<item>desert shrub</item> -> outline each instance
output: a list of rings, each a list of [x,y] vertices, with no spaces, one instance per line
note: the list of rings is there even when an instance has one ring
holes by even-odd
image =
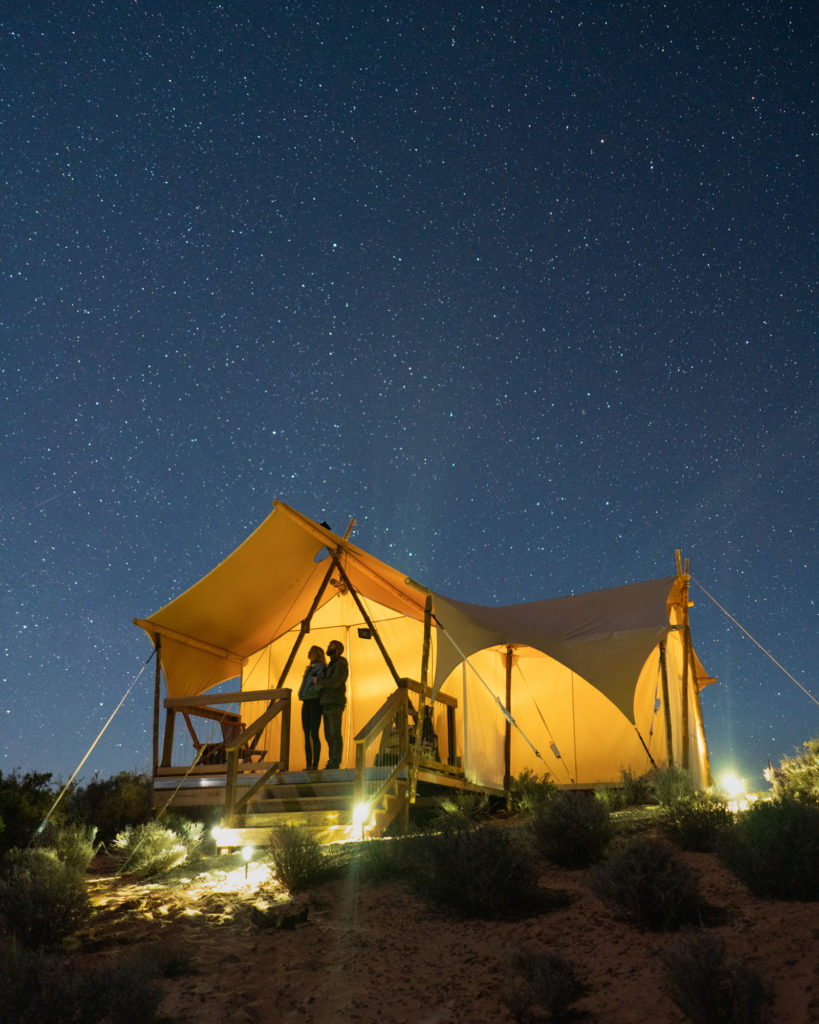
[[[276,877],[282,886],[291,893],[302,892],[321,882],[326,875],[327,866],[320,846],[310,832],[302,827],[284,824],[276,827],[271,831],[268,841],[268,849]]]
[[[652,794],[649,776],[636,776],[628,769],[621,769],[621,777],[619,786],[596,786],[594,790],[595,797],[611,812],[617,811],[627,807],[640,806],[650,802]]]
[[[67,817],[73,821],[96,826],[101,840],[107,843],[125,829],[150,822],[153,818],[152,799],[152,781],[146,774],[124,771],[106,779],[96,777],[85,786],[77,787],[67,798]]]
[[[187,856],[187,847],[179,835],[157,822],[127,827],[114,837],[112,853],[119,863],[119,872],[127,871],[144,876],[150,876],[164,873],[183,863]]]
[[[654,767],[649,776],[649,787],[657,802],[663,806],[669,806],[679,800],[693,795],[694,791],[693,777],[689,771],[679,766],[667,764]]]
[[[537,849],[548,861],[568,867],[584,867],[597,861],[602,856],[611,837],[612,829],[608,809],[599,801],[582,792],[565,791],[557,794],[549,801],[538,806],[532,818],[531,827]]]
[[[376,883],[388,881],[405,880],[411,876],[419,859],[423,857],[425,836],[412,835],[399,838],[383,839],[372,839],[356,844],[352,853],[351,867],[361,879]]]
[[[650,802],[652,795],[651,781],[649,775],[634,776],[629,769],[621,769],[621,784],[625,806],[640,806]]]
[[[165,817],[163,824],[175,834],[185,847],[187,861],[194,861],[200,856],[204,839],[204,824],[199,821],[194,821],[176,814]]]
[[[443,828],[468,828],[473,827],[488,815],[489,801],[487,794],[465,791],[455,790],[452,794],[442,797],[436,803],[431,822],[434,827]]]
[[[663,840],[638,835],[612,849],[607,859],[593,868],[591,878],[593,889],[600,897],[618,907],[635,922],[648,928],[673,930],[685,924],[695,922],[699,919],[700,903],[696,877],[674,848]]]
[[[135,1019],[145,1024],[155,1021],[161,995],[157,982],[158,970],[146,955],[128,956],[113,963],[89,972],[78,972],[70,964],[42,951],[10,949],[0,961],[0,1003],[3,1015],[0,1019],[18,1024],[96,1024],[131,1024]]]
[[[83,878],[75,869],[59,860],[49,850],[31,849],[24,851],[13,851],[6,856],[0,876],[0,917],[8,933],[12,935],[26,948],[35,949],[56,944],[76,930],[87,918],[90,908],[88,896]]]
[[[595,799],[603,805],[609,813],[618,811],[626,807],[625,797],[622,791],[619,787],[601,784],[597,784],[594,788],[593,792]]]
[[[97,829],[93,826],[50,822],[37,838],[37,846],[52,851],[58,859],[79,873],[84,872],[95,855],[97,848],[94,844]]]
[[[512,780],[511,791],[512,805],[515,810],[526,813],[531,812],[541,804],[549,800],[557,791],[556,785],[546,771],[541,777],[529,769],[525,769],[521,774]]]
[[[772,802],[759,801],[737,815],[734,824],[720,835],[717,844],[717,853],[724,864],[756,895],[784,899],[819,900],[819,805],[786,799]]]
[[[505,994],[504,1000],[515,1018],[525,1024],[546,1019],[556,1021],[566,1016],[572,1005],[588,991],[587,986],[580,981],[572,964],[555,953],[538,953],[525,950],[517,953],[512,959],[512,967],[518,976]]]
[[[415,856],[402,864],[403,873],[410,886],[435,905],[457,916],[472,918],[495,919],[522,917],[543,909],[546,895],[538,888],[538,870],[533,850],[522,833],[492,825],[472,830],[446,831],[418,842],[411,851]]]
[[[753,967],[745,961],[730,962],[726,959],[724,943],[718,936],[697,931],[687,936],[670,949],[665,959],[667,988],[673,1001],[695,1024],[761,1024],[768,1020],[769,994],[766,987]]]
[[[734,822],[733,815],[724,802],[717,797],[704,793],[697,793],[691,796],[679,800],[663,810],[660,821],[665,834],[684,850],[703,852],[713,852],[719,835]]]
[[[14,848],[22,848],[27,846],[52,806],[55,796],[51,783],[51,773],[27,773],[20,776],[16,771],[4,776],[0,771],[0,818],[4,824],[0,833],[0,855]]]
[[[819,803],[819,736],[804,743],[804,753],[782,758],[779,769],[768,769],[765,774],[767,779],[772,783],[774,797],[780,799],[791,799]]]

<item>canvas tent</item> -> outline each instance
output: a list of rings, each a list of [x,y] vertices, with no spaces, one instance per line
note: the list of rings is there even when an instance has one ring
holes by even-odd
[[[493,608],[462,602],[430,591],[342,537],[277,501],[273,511],[251,536],[201,581],[146,619],[135,620],[159,646],[168,698],[192,698],[225,690],[260,691],[286,687],[296,693],[309,646],[340,638],[350,663],[344,766],[354,766],[353,738],[396,687],[397,677],[422,681],[431,693],[456,699],[455,761],[472,784],[501,788],[508,773],[548,771],[559,784],[582,785],[619,780],[623,768],[639,773],[668,760],[687,764],[700,786],[708,782],[708,763],[698,693],[710,681],[689,644],[686,576],[680,575],[568,597]],[[302,732],[295,716],[290,741],[290,765],[303,764]],[[275,749],[277,722],[271,722],[260,746]],[[435,732],[443,735],[444,723],[436,719]]]

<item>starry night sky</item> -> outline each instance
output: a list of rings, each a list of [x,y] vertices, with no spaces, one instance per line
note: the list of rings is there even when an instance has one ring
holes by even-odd
[[[276,497],[342,533],[354,516],[356,544],[446,595],[488,605],[539,599],[674,574],[676,547],[691,560],[691,574],[817,698],[815,304],[816,11],[806,3],[426,2],[37,2],[8,6],[0,22],[2,453],[2,668],[0,770],[43,770],[67,779],[151,653],[145,635],[133,625],[202,577],[263,520]],[[720,683],[702,694],[713,769],[734,763],[759,786],[763,767],[819,732],[819,708],[693,585],[692,631],[699,658]],[[150,665],[80,775],[150,768],[153,676]]]

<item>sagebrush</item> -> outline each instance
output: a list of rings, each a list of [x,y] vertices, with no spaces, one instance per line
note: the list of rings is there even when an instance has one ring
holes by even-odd
[[[165,873],[185,862],[188,854],[188,849],[184,841],[177,833],[155,821],[140,825],[127,827],[117,834],[113,842],[113,852],[119,863],[119,870],[146,876],[150,876]]]
[[[573,964],[557,954],[523,949],[513,956],[511,965],[515,974],[503,998],[515,1019],[525,1024],[532,1023],[546,1019],[556,1021],[564,1018],[574,1003],[588,992],[588,988],[579,978]]]
[[[172,977],[189,968],[190,955],[160,943],[153,943],[150,953],[127,953],[113,961],[89,971],[78,972],[70,962],[41,951],[30,951],[17,946],[4,950],[0,962],[0,1020],[21,1024],[134,1024],[149,1024],[156,1020],[162,993],[158,983],[159,977]]]
[[[585,867],[598,861],[602,856],[611,838],[612,828],[609,812],[605,805],[590,795],[581,792],[565,791],[556,794],[552,799],[539,805],[534,812],[531,827],[537,849],[547,860],[565,867]]]
[[[819,900],[819,804],[789,799],[771,801],[760,801],[738,814],[732,826],[720,834],[717,843],[717,853],[722,861],[755,895],[784,899]]]
[[[0,917],[6,932],[12,936],[25,948],[36,949],[56,945],[82,925],[91,911],[84,878],[72,867],[61,861],[50,851],[36,848],[23,851],[11,851],[6,857],[0,869]]]
[[[803,743],[804,751],[782,759],[778,769],[769,768],[765,773],[766,778],[772,785],[774,797],[778,799],[790,799],[815,803],[819,803],[819,736]]]
[[[523,813],[532,812],[538,806],[552,798],[557,791],[556,785],[547,772],[540,776],[529,769],[525,770],[512,780],[511,789],[512,808]]]
[[[292,893],[305,891],[323,880],[327,873],[327,864],[319,844],[309,831],[301,827],[286,824],[273,828],[268,839],[268,850],[277,879],[283,887]]]
[[[694,1024],[762,1024],[769,1019],[769,990],[755,969],[744,960],[730,961],[726,958],[724,942],[719,936],[698,930],[682,939],[669,950],[665,958],[667,990],[672,999]]]
[[[683,925],[699,921],[701,908],[697,878],[676,850],[667,842],[652,837],[636,836],[614,847],[605,860],[593,867],[591,879],[594,890],[605,900],[620,908],[624,914],[638,924],[651,929],[675,930]]]
[[[692,796],[696,792],[691,771],[676,765],[666,764],[656,766],[649,775],[649,785],[652,793],[659,804],[665,806],[669,806],[679,800]]]
[[[473,827],[479,822],[487,817],[489,809],[489,799],[486,794],[473,792],[456,790],[450,795],[440,798],[437,802],[431,820],[432,826],[440,828],[466,828]]]
[[[691,796],[680,799],[664,809],[660,820],[663,829],[667,836],[684,850],[700,852],[713,852],[721,834],[733,824],[734,816],[723,800],[711,794],[696,793]]]
[[[91,825],[58,823],[50,822],[37,837],[37,846],[52,851],[58,859],[80,873],[84,872],[97,852],[98,847],[95,843],[97,828]]]
[[[544,908],[546,894],[539,889],[537,861],[524,833],[489,825],[474,830],[455,830],[428,837],[411,848],[415,858],[403,864],[404,876],[413,888],[435,905],[457,916],[489,919],[527,916]]]

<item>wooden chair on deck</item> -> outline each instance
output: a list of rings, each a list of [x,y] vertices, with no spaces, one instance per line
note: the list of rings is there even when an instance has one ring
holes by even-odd
[[[227,746],[247,728],[236,713],[228,712],[224,713],[218,720],[221,728],[222,736],[221,742],[211,742],[203,743],[199,740],[188,711],[183,710],[182,714],[196,750],[204,749],[199,763],[205,765],[217,765],[226,763],[227,757]],[[249,745],[238,749],[239,762],[263,761],[267,751],[255,749]]]

